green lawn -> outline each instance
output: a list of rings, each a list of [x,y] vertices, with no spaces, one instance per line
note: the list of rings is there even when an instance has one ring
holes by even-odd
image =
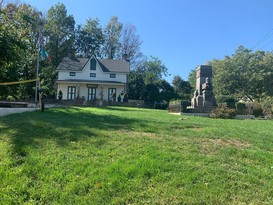
[[[0,117],[0,204],[102,204],[212,204],[232,204],[236,205],[245,204],[273,204],[273,121],[267,120],[227,120],[193,117],[186,117],[169,114],[165,111],[144,109],[111,107],[103,108],[73,108],[48,109],[44,112],[37,111]]]

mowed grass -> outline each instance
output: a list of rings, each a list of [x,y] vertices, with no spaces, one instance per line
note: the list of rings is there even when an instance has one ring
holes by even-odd
[[[44,112],[37,111],[0,117],[0,204],[174,204],[273,204],[273,121],[265,120],[227,120],[193,117],[186,117],[168,114],[167,111],[144,109],[115,107],[97,108],[81,108],[74,107],[49,109]]]

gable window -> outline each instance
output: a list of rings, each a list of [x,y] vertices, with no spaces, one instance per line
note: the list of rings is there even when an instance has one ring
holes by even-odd
[[[69,75],[72,76],[76,76],[76,72],[70,72]]]
[[[90,70],[96,70],[96,60],[94,58],[90,60]]]
[[[72,100],[76,98],[76,86],[68,86],[67,98],[68,100]]]
[[[96,77],[96,73],[90,73],[90,77]]]
[[[116,74],[110,74],[110,78],[116,78]]]

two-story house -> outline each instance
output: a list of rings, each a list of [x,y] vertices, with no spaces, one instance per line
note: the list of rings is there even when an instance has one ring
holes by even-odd
[[[57,94],[60,90],[63,94],[62,99],[65,100],[72,100],[78,98],[89,100],[93,100],[97,99],[111,101],[116,100],[119,95],[127,92],[128,83],[129,67],[129,62],[125,60],[97,59],[94,55],[90,58],[85,58],[65,57],[57,68],[58,74],[58,79],[56,80],[57,86]]]

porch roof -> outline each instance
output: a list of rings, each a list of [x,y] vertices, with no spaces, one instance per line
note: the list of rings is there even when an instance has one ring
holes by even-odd
[[[118,84],[123,85],[127,84],[122,82],[116,81],[109,81],[93,80],[86,80],[72,79],[68,79],[66,80],[56,80],[56,83],[71,83],[75,84],[73,83],[88,84],[113,84],[117,85]]]

